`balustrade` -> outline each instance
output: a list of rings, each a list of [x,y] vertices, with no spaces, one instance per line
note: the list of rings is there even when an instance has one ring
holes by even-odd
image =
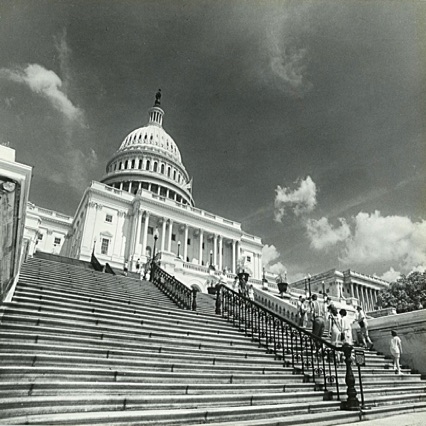
[[[216,313],[220,314],[261,347],[265,347],[268,353],[274,354],[275,358],[282,361],[284,367],[292,367],[295,372],[303,374],[305,382],[315,382],[315,389],[324,391],[324,399],[332,399],[335,391],[336,398],[340,401],[341,397],[338,369],[343,362],[346,367],[345,383],[347,387],[348,400],[341,403],[342,410],[356,410],[360,406],[356,396],[355,382],[352,370],[352,346],[345,344],[341,347],[336,347],[327,341],[296,325],[259,304],[237,293],[224,285],[219,285],[217,289],[216,298]]]
[[[196,310],[196,298],[197,290],[189,288],[162,269],[160,267],[155,261],[151,261],[151,273],[150,278],[153,283],[164,293],[180,307],[185,309]]]

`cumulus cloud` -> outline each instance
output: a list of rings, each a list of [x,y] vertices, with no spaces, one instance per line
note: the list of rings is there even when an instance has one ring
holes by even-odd
[[[390,268],[390,269],[381,276],[378,278],[380,278],[389,282],[395,282],[401,275],[402,274],[398,271],[395,271],[393,267]]]
[[[299,187],[293,190],[289,188],[278,186],[276,190],[275,204],[275,212],[274,210],[275,221],[281,222],[282,219],[285,214],[285,209],[289,207],[293,209],[294,214],[297,216],[312,212],[317,204],[316,195],[317,190],[316,185],[309,175],[305,180],[300,179],[297,183]]]
[[[83,118],[83,113],[81,109],[74,105],[62,89],[63,83],[60,77],[54,71],[49,70],[38,64],[30,64],[24,67],[14,69],[0,68],[0,78],[7,79],[14,82],[26,85],[33,92],[46,98],[56,110],[63,114],[68,120],[73,121],[81,122]]]
[[[262,250],[262,263],[267,271],[273,274],[286,274],[286,268],[283,263],[277,260],[280,256],[280,254],[274,245],[269,245],[265,244]]]
[[[382,216],[378,210],[371,214],[360,212],[354,219],[354,230],[352,235],[348,240],[342,256],[341,261],[347,264],[362,264],[366,265],[378,262],[397,262],[406,268],[410,269],[419,265],[426,265],[426,221],[412,222],[408,217],[394,216]]]
[[[312,248],[319,250],[333,246],[339,242],[344,241],[352,234],[349,226],[343,218],[339,218],[340,226],[334,227],[330,224],[327,218],[324,217],[318,220],[312,219],[308,219],[305,224],[306,226],[307,234],[310,240],[310,244]]]

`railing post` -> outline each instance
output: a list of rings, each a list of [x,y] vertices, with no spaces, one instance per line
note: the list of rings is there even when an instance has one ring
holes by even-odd
[[[345,382],[347,386],[347,400],[341,402],[341,410],[353,411],[357,411],[359,408],[359,401],[357,397],[357,393],[355,387],[355,379],[352,368],[352,360],[351,358],[352,346],[346,343],[342,347],[343,352],[344,352],[346,368]]]
[[[197,305],[196,299],[197,293],[197,291],[194,287],[192,290],[192,305],[191,307],[193,311],[196,311]]]
[[[222,307],[221,292],[221,285],[217,285],[216,288],[216,295],[215,314],[217,315],[221,315],[222,311]]]

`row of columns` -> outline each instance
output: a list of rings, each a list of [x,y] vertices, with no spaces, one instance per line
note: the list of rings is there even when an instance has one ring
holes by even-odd
[[[188,240],[190,227],[186,224],[174,223],[172,219],[158,218],[154,220],[151,217],[151,213],[147,211],[143,211],[136,205],[132,227],[132,238],[129,248],[129,257],[138,258],[142,256],[148,256],[147,250],[148,242],[148,231],[151,222],[153,229],[159,231],[159,237],[157,243],[157,249],[163,252],[167,251],[172,252],[172,242],[173,226],[175,226],[177,235],[178,230],[183,230],[183,239],[180,246],[180,256],[186,261],[188,257]],[[213,234],[212,239],[211,262],[218,270],[222,270],[226,267],[230,266],[232,273],[236,274],[236,268],[237,260],[240,255],[241,249],[240,242],[236,240],[230,240],[231,246],[231,257],[230,261],[226,262],[224,247],[225,238],[221,235]],[[199,236],[198,249],[194,251],[193,255],[198,255],[198,261],[201,266],[203,259],[205,264],[210,264],[210,250],[203,256],[203,242],[206,242],[204,229],[196,229],[194,236]],[[262,270],[260,254],[254,254],[253,258],[250,264],[252,268],[253,277],[259,278]],[[141,233],[142,231],[142,243],[140,243]]]
[[[378,290],[354,283],[351,283],[351,296],[357,298],[360,304],[366,312],[369,311],[373,311],[377,301],[377,297],[380,290]]]

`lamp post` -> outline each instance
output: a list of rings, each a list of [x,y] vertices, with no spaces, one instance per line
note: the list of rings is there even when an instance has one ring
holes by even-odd
[[[325,284],[323,280],[322,282],[322,291],[323,297],[325,300],[326,295],[325,297]]]
[[[310,299],[312,297],[311,288],[311,276],[312,275],[308,274],[308,283],[309,295]]]
[[[177,257],[178,258],[180,258],[180,249],[181,243],[182,242],[178,241],[177,246],[178,246]]]
[[[158,231],[157,228],[154,234],[154,240],[153,255],[153,259],[155,258],[156,252],[156,245],[158,238]]]

